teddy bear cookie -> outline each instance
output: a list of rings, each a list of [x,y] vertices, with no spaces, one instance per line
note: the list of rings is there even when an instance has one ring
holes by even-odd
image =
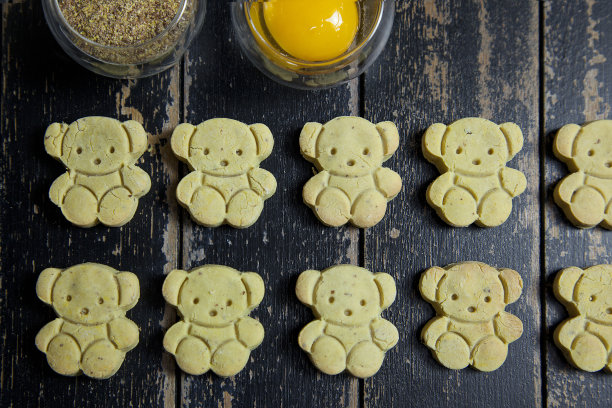
[[[426,199],[429,204],[446,223],[456,227],[465,227],[475,222],[480,227],[495,227],[506,221],[512,211],[512,199],[522,193],[526,187],[526,179],[522,172],[505,166],[523,147],[523,136],[519,127],[513,123],[505,123],[498,125],[488,120],[480,118],[464,118],[447,126],[439,123],[434,124],[427,129],[422,140],[422,150],[426,159],[435,165],[442,174],[427,188]]]
[[[173,133],[171,140],[172,150],[179,159],[187,163],[192,172],[182,179],[177,188],[176,195],[180,204],[187,209],[196,222],[207,227],[215,227],[225,223],[237,228],[246,228],[255,223],[263,210],[264,201],[275,193],[277,185],[274,176],[269,172],[260,168],[259,164],[271,154],[274,142],[269,128],[262,124],[247,125],[232,119],[214,118],[195,126],[186,123],[179,125]]]
[[[399,136],[397,128],[391,121],[374,124],[360,117],[338,117],[322,125],[318,123],[307,123],[301,133],[299,142],[302,156],[315,165],[318,173],[307,182],[303,188],[303,201],[312,209],[319,220],[327,226],[338,227],[349,222],[358,227],[365,228],[374,226],[384,217],[388,202],[401,191],[402,181],[399,175],[388,168],[382,167],[382,163],[390,158],[399,146]]]
[[[337,265],[322,271],[308,270],[301,273],[296,284],[296,295],[300,301],[311,308],[317,319],[311,322],[302,329],[298,338],[299,345],[309,356],[313,364],[325,374],[334,375],[347,370],[356,377],[365,378],[376,374],[382,365],[386,351],[395,346],[399,338],[397,328],[390,322],[382,318],[380,313],[394,302],[396,295],[395,283],[392,277],[385,273],[373,273],[363,268],[351,265]]]
[[[262,343],[264,335],[264,329],[258,321],[247,315],[262,301],[264,294],[264,282],[258,274],[250,272],[241,273],[232,268],[218,265],[205,265],[189,271],[175,270],[170,273],[165,280],[162,289],[164,297],[169,304],[176,306],[183,319],[172,326],[166,333],[163,340],[164,349],[174,355],[179,366],[184,372],[195,375],[203,374],[210,369],[219,376],[233,376],[242,370],[248,361],[251,351]]]
[[[35,343],[38,349],[45,353],[50,367],[59,374],[73,376],[83,373],[91,378],[106,379],[115,374],[121,366],[127,353],[137,345],[139,340],[139,329],[135,323],[125,317],[125,312],[135,306],[139,298],[139,281],[135,274],[128,272],[119,272],[107,266],[94,263],[84,263],[66,269],[48,268],[41,273],[36,284],[36,291],[39,298],[53,307],[58,317],[43,327],[36,336]]]
[[[581,370],[592,372],[603,369],[612,373],[612,265],[597,265],[583,270],[576,267],[571,267],[563,270],[556,275],[553,287],[555,295],[565,305],[571,317],[563,322],[554,331],[554,341],[563,352],[570,363]]]
[[[523,283],[519,273],[510,269],[497,269],[477,261],[447,265],[445,268],[433,267],[424,272],[420,278],[419,289],[423,298],[433,306],[437,313],[436,317],[427,322],[421,333],[421,340],[431,351],[435,359],[444,366],[451,369],[462,369],[469,365],[478,370],[486,372],[496,370],[504,363],[508,352],[508,344],[521,337],[523,330],[522,322],[515,316],[504,311],[505,306],[516,301],[521,295]]]
[[[139,199],[149,191],[151,184],[149,175],[134,165],[147,148],[147,136],[142,126],[137,122],[131,120],[123,122],[107,117],[84,117],[69,125],[62,123],[53,123],[47,128],[44,139],[44,143],[47,153],[62,162],[68,170],[53,182],[49,192],[50,200],[59,207],[68,221],[80,227],[91,227],[99,222],[112,227],[122,226],[132,219],[136,211]]]
[[[567,165],[572,174],[568,175],[558,183],[554,191],[554,200],[562,209],[570,221],[579,228],[590,228],[599,225],[607,229],[612,229],[612,120],[598,120],[583,126],[572,124],[565,125],[557,133],[553,147],[554,154]]]

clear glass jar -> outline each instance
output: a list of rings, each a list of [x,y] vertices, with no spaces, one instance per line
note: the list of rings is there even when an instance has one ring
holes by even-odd
[[[204,18],[206,6],[206,0],[182,0],[176,15],[170,24],[161,32],[153,38],[139,44],[124,46],[110,46],[97,43],[83,36],[68,24],[62,13],[57,0],[42,0],[45,17],[50,30],[64,51],[78,63],[91,71],[106,76],[116,78],[138,78],[153,75],[163,71],[178,63],[195,35],[200,31]]]
[[[380,54],[389,37],[393,23],[395,12],[395,0],[355,0],[358,6],[359,16],[358,28],[354,41],[347,51],[335,58],[325,61],[314,62],[297,59],[272,44],[266,35],[261,13],[254,13],[252,7],[261,7],[263,0],[242,0],[231,3],[232,23],[242,50],[253,64],[267,76],[280,83],[294,88],[305,89],[317,89],[334,87],[357,77],[371,65]]]

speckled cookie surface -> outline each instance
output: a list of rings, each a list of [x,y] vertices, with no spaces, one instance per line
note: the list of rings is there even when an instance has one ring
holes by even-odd
[[[433,267],[424,272],[420,278],[419,287],[422,297],[432,305],[438,316],[428,321],[421,334],[422,340],[439,363],[450,369],[462,369],[469,365],[480,371],[492,371],[497,369],[505,362],[508,352],[508,344],[521,337],[523,330],[522,322],[515,316],[504,311],[506,305],[515,302],[521,295],[523,283],[519,273],[510,269],[497,269],[479,262],[466,262],[449,265],[445,268]]]
[[[386,352],[396,345],[399,337],[397,329],[393,324],[381,317],[381,312],[394,302],[396,294],[395,282],[391,276],[385,273],[373,273],[363,268],[351,265],[337,265],[322,271],[308,270],[300,274],[296,287],[296,294],[300,301],[311,308],[317,319],[311,322],[301,330],[298,340],[299,345],[309,356],[313,364],[323,373],[332,375],[347,371],[356,377],[365,378],[377,374],[382,364]]]
[[[48,363],[53,370],[62,375],[73,376],[83,373],[91,378],[104,379],[114,375],[122,364],[128,351],[132,349],[138,344],[139,330],[135,323],[125,317],[125,312],[135,306],[139,298],[139,284],[137,276],[129,272],[119,272],[107,266],[93,263],[85,263],[65,269],[47,268],[41,274],[37,282],[36,291],[39,298],[54,308],[58,318],[44,326],[37,335],[35,341],[37,348],[46,354]]]

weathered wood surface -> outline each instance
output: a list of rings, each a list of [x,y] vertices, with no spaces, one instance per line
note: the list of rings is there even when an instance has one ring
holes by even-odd
[[[227,2],[209,1],[205,27],[180,66],[153,78],[134,81],[113,81],[90,74],[63,55],[46,28],[39,1],[2,4],[2,94],[1,98],[0,221],[0,406],[226,407],[445,406],[501,407],[564,406],[607,407],[612,405],[612,376],[601,373],[589,374],[571,368],[552,342],[552,330],[567,315],[549,288],[555,272],[566,266],[611,262],[612,233],[598,228],[584,232],[571,226],[551,200],[554,184],[568,172],[550,153],[554,131],[567,122],[581,122],[611,116],[612,4],[606,0],[530,2],[417,0],[397,2],[397,16],[390,41],[378,62],[360,79],[336,89],[319,92],[294,91],[275,84],[259,73],[241,54],[232,33]],[[46,266],[65,266],[92,260],[139,274],[142,300],[127,315],[141,327],[141,344],[129,353],[119,373],[107,382],[55,375],[32,342],[37,331],[54,316],[52,310],[37,299],[33,289],[37,276]],[[101,227],[85,230],[70,226],[46,196],[51,183],[64,169],[43,151],[42,136],[47,124],[93,114],[139,120],[150,134],[150,148],[139,165],[152,175],[153,188],[142,200],[134,220],[118,230]],[[160,290],[165,274],[177,267],[188,269],[206,263],[219,263],[260,273],[267,284],[263,303],[251,313],[266,327],[266,337],[243,372],[227,380],[208,374],[196,378],[179,373],[172,357],[162,351],[163,332],[176,320],[175,310],[164,303]],[[365,232],[350,227],[331,229],[321,226],[301,200],[301,187],[312,174],[311,165],[301,158],[297,140],[302,124],[349,114],[361,115],[373,121],[394,120],[400,129],[401,147],[387,165],[405,178],[403,192],[392,202],[382,223]],[[243,231],[225,227],[210,229],[195,225],[176,203],[173,190],[187,169],[172,156],[168,141],[172,129],[184,120],[195,124],[215,116],[268,124],[276,138],[274,152],[261,166],[275,173],[279,191],[266,203],[260,221]],[[329,377],[317,372],[297,345],[298,331],[313,318],[311,311],[296,300],[293,287],[300,271],[311,268],[321,269],[337,263],[354,263],[395,276],[399,298],[384,315],[400,329],[400,343],[390,351],[378,376],[364,381],[344,375]],[[497,371],[486,375],[470,369],[454,372],[439,366],[419,340],[420,330],[435,312],[418,294],[418,277],[425,268],[465,260],[478,260],[519,271],[526,283],[522,297],[506,309],[525,322],[524,336],[510,345],[507,362]],[[447,227],[424,201],[425,188],[439,174],[420,154],[420,139],[426,127],[435,122],[447,123],[465,116],[481,116],[497,122],[514,121],[524,130],[525,147],[509,165],[527,174],[528,190],[515,200],[512,215],[503,226],[492,229]]]

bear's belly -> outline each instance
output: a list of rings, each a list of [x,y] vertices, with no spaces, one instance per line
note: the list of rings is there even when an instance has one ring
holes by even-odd
[[[223,197],[226,203],[239,191],[250,188],[248,177],[246,174],[228,177],[222,177],[212,176],[204,174],[204,178],[203,185],[212,187],[218,191]]]
[[[492,321],[487,322],[471,323],[451,321],[449,325],[449,331],[455,332],[461,335],[467,342],[470,348],[474,347],[477,343],[485,337],[491,335],[496,335]]]
[[[604,325],[600,323],[588,322],[586,326],[586,331],[587,331],[596,335],[605,341],[606,347],[609,353],[612,348],[612,326]]]
[[[592,176],[587,175],[585,180],[585,184],[593,187],[597,189],[603,196],[606,203],[609,203],[612,199],[612,180],[608,179],[604,179]]]
[[[68,334],[75,338],[82,352],[86,350],[93,342],[102,339],[106,340],[108,332],[106,324],[94,325],[92,326],[80,325],[65,321],[60,332]]]
[[[211,327],[199,326],[192,323],[189,330],[189,334],[199,338],[205,341],[212,353],[221,345],[229,340],[236,340],[236,331],[235,326],[233,323],[227,326],[219,327]]]
[[[460,174],[455,174],[455,185],[462,187],[469,191],[475,198],[478,203],[489,191],[501,188],[501,185],[498,174],[488,176],[480,177],[465,176]]]
[[[360,177],[344,177],[335,175],[331,175],[328,183],[329,187],[334,187],[339,189],[347,195],[352,204],[358,196],[365,191],[376,188],[372,174]]]
[[[328,323],[324,331],[324,333],[339,340],[344,347],[347,353],[358,343],[364,341],[372,341],[371,333],[369,325],[364,326],[348,327]]]
[[[75,184],[83,186],[92,191],[99,201],[104,195],[104,194],[114,187],[119,187],[123,186],[120,174],[117,171],[110,174],[98,176],[93,176],[78,174],[75,179]]]

